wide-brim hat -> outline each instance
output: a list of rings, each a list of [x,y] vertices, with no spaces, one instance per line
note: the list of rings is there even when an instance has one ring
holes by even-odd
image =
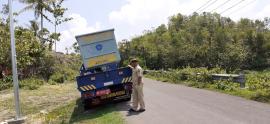
[[[134,58],[130,60],[131,64],[133,62],[137,62],[139,61],[135,58]]]

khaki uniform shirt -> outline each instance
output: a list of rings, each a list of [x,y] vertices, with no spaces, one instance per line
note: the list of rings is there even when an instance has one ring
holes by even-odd
[[[132,69],[132,79],[133,85],[138,85],[138,78],[143,76],[143,70],[138,64],[137,67],[133,68]]]

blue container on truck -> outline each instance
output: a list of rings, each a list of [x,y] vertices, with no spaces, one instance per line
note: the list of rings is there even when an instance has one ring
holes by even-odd
[[[105,102],[119,100],[123,101],[124,100],[130,100],[131,97],[132,85],[131,79],[132,71],[129,67],[119,68],[119,63],[121,59],[118,49],[114,33],[114,29],[109,29],[111,30],[106,30],[87,34],[76,36],[76,39],[79,45],[80,52],[82,59],[83,63],[80,69],[80,76],[76,77],[78,89],[81,93],[81,98],[84,104],[84,107],[88,108]]]

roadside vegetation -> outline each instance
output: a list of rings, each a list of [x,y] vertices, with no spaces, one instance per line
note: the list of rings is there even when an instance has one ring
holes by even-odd
[[[66,53],[56,52],[52,45],[57,45],[56,42],[60,40],[61,33],[56,32],[58,26],[72,19],[73,18],[65,18],[64,15],[67,9],[62,6],[63,0],[51,0],[47,1],[41,0],[20,0],[20,2],[26,5],[20,12],[15,12],[14,14],[16,26],[15,31],[19,84],[20,90],[20,102],[22,115],[27,117],[26,123],[46,123],[55,124],[64,123],[97,124],[121,124],[125,121],[117,111],[114,105],[109,105],[105,107],[98,108],[93,112],[85,112],[80,99],[80,94],[76,87],[75,79],[79,74],[79,70],[82,63],[79,55],[75,53],[70,53],[70,48],[66,48]],[[12,89],[12,73],[10,53],[10,38],[8,12],[8,6],[5,4],[0,6],[0,87],[0,122],[11,118],[15,115],[13,94]],[[35,20],[29,20],[29,24],[26,26],[22,26],[18,25],[19,20],[16,15],[26,11],[32,11],[35,18]],[[56,30],[51,31],[46,24],[52,24]],[[44,23],[45,21],[50,23]]]
[[[68,53],[55,52],[52,47],[59,40],[61,34],[55,31],[51,32],[45,27],[49,27],[48,25],[44,25],[45,20],[46,21],[53,25],[56,29],[59,25],[72,19],[73,18],[65,18],[64,15],[67,9],[62,6],[63,0],[41,1],[43,0],[20,0],[20,2],[26,5],[18,12],[14,12],[15,18],[15,23],[19,22],[16,15],[29,10],[34,12],[35,20],[30,20],[28,26],[23,26],[17,25],[15,28],[16,50],[17,54],[17,60],[18,74],[20,82],[19,84],[20,88],[32,90],[38,89],[41,85],[48,84],[52,84],[63,83],[66,81],[73,81],[78,74],[78,70],[81,63],[79,55],[73,53],[73,54]],[[0,81],[0,91],[3,90],[8,89],[12,87],[12,77],[10,51],[10,34],[9,30],[8,7],[7,3],[1,6],[0,16],[1,14],[0,23]],[[36,20],[40,18],[40,22]],[[52,22],[53,19],[56,22]]]
[[[205,89],[208,89],[234,95],[240,96],[249,99],[261,102],[270,103],[270,70],[256,71],[241,71],[245,73],[246,83],[246,87],[244,88],[240,88],[240,84],[232,81],[232,79],[224,80],[213,80],[211,74],[215,74],[226,73],[226,71],[220,68],[206,69],[208,68],[193,68],[187,67],[189,68],[171,70],[165,71],[150,71],[146,76],[146,77],[158,80],[165,82],[167,82],[186,85],[187,86]],[[238,73],[237,71],[233,73]],[[197,74],[200,73],[199,75]]]
[[[122,64],[127,65],[130,58],[135,57],[140,60],[140,65],[147,69],[157,71],[152,71],[146,76],[148,77],[168,82],[183,84],[194,87],[210,89],[219,91],[230,94],[244,97],[250,99],[263,102],[270,102],[270,70],[270,19],[266,18],[262,20],[254,20],[243,18],[238,21],[235,21],[227,17],[223,17],[216,13],[205,13],[200,14],[194,13],[188,16],[180,14],[176,14],[170,17],[167,24],[162,24],[156,28],[149,30],[145,30],[143,34],[135,37],[129,41],[125,40],[119,43],[121,55],[123,59]],[[222,73],[236,74],[243,73],[246,75],[246,89],[240,89],[239,84],[229,81],[212,81],[210,75],[215,73],[219,74]],[[201,75],[196,75],[197,73],[201,73]]]
[[[214,90],[262,102],[270,102],[270,69],[266,69],[270,67],[270,19],[259,20],[241,19],[237,22],[215,13],[194,13],[189,16],[178,14],[174,15],[169,18],[168,24],[163,24],[151,30],[147,30],[140,36],[135,37],[129,41],[125,40],[119,43],[119,49],[121,53],[122,65],[127,65],[130,58],[136,57],[140,60],[142,67],[152,70],[157,70],[147,74],[147,77],[157,79],[162,81],[183,84],[189,86]],[[81,62],[79,55],[67,51],[71,48],[66,48],[67,52],[63,53],[55,52],[53,47],[60,39],[61,34],[56,30],[58,26],[72,19],[64,16],[68,9],[62,6],[63,0],[20,0],[25,6],[21,11],[14,13],[15,23],[21,21],[15,16],[30,9],[33,13],[35,20],[29,20],[28,26],[24,26],[16,25],[15,30],[18,72],[20,81],[22,113],[29,118],[28,122],[53,123],[111,123],[120,124],[125,122],[111,104],[103,108],[98,108],[94,114],[90,112],[83,112],[81,104],[79,100],[79,93],[76,89],[74,80],[78,73]],[[12,93],[11,91],[12,85],[10,49],[10,36],[9,29],[8,8],[5,4],[1,6],[0,17],[0,107],[0,121],[10,118],[14,114]],[[246,74],[246,89],[240,89],[239,84],[229,81],[212,81],[209,74],[216,73],[238,73],[240,72]],[[48,29],[45,21],[54,26],[55,30]],[[78,52],[78,44],[74,44],[75,52]],[[200,72],[202,75],[195,75]]]
[[[222,17],[221,15],[214,13],[204,13],[200,14],[194,13],[191,15],[187,16],[180,14],[173,15],[169,19],[168,24],[163,24],[151,30],[145,30],[143,34],[134,38],[129,41],[125,40],[119,44],[122,59],[124,64],[128,62],[129,58],[136,57],[141,60],[141,65],[151,70],[157,70],[162,69],[166,70],[170,68],[173,69],[189,67],[193,68],[202,67],[212,68],[219,67],[228,71],[232,71],[240,69],[249,70],[264,69],[270,67],[270,19],[266,18],[262,20],[254,20],[243,18],[236,22],[227,17]]]

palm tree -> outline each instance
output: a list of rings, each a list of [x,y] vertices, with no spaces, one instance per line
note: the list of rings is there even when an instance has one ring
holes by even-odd
[[[53,1],[55,0],[18,0],[22,3],[24,3],[28,5],[22,9],[19,13],[20,13],[30,10],[34,10],[34,15],[37,20],[40,16],[41,21],[40,19],[40,30],[43,31],[43,23],[44,18],[50,22],[52,21],[44,14],[44,10],[47,11],[51,12],[51,10],[49,6],[49,4]]]
[[[31,31],[33,31],[34,35],[37,37],[39,37],[38,33],[39,31],[39,25],[37,21],[35,20],[31,20],[30,23],[30,25],[28,26]]]

